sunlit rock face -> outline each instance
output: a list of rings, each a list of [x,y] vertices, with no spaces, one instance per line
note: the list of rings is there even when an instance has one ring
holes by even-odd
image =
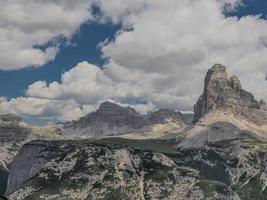
[[[236,76],[228,77],[225,66],[219,64],[215,64],[211,69],[209,69],[205,78],[205,82],[203,94],[202,94],[197,102],[194,107],[194,120],[195,124],[202,116],[214,109],[229,110],[234,113],[241,116],[246,118],[251,121],[255,123],[261,124],[266,123],[259,117],[257,117],[257,112],[259,112],[261,108],[261,104],[256,100],[252,94],[242,89],[240,81]]]

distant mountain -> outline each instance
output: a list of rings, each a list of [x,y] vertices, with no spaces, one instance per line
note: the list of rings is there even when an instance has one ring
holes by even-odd
[[[83,136],[99,138],[100,137],[112,135],[118,135],[136,132],[145,132],[149,131],[153,129],[154,125],[161,124],[175,124],[179,128],[185,127],[185,123],[182,117],[181,113],[174,111],[170,109],[161,109],[155,112],[151,113],[147,115],[142,115],[134,109],[130,107],[123,107],[113,103],[109,102],[103,102],[100,106],[95,112],[90,113],[76,121],[72,121],[65,124],[65,134],[70,135]]]
[[[200,148],[207,144],[225,140],[230,140],[245,137],[260,137],[267,138],[267,110],[263,101],[259,102],[255,99],[253,95],[243,89],[238,78],[234,76],[228,78],[225,65],[215,64],[212,68],[208,70],[205,80],[204,90],[194,107],[194,117],[193,121],[195,125],[191,129],[184,133],[186,135],[186,139],[180,145],[180,147],[187,148]]]

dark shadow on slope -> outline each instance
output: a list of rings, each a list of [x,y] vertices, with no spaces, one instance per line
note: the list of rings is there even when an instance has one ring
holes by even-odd
[[[3,195],[5,192],[7,186],[8,176],[8,171],[4,169],[1,169],[0,167],[0,195]]]

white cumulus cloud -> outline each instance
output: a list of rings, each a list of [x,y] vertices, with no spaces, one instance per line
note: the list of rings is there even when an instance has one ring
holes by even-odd
[[[62,37],[69,39],[82,23],[92,18],[90,10],[92,4],[92,0],[78,0],[74,1],[56,0],[58,1],[50,0],[41,1],[33,0],[0,0],[0,39],[1,43],[0,48],[0,70],[6,70],[19,69],[31,66],[40,66],[45,64],[49,61],[54,59],[56,54],[59,50],[56,44],[43,49],[37,48],[36,46],[44,44],[58,37]]]
[[[0,104],[0,113],[14,113],[22,116],[37,117],[41,119],[57,120],[64,121],[71,120],[79,117],[85,114],[86,113],[82,113],[82,110],[76,102],[72,100],[65,100],[67,101],[59,100],[61,101],[55,100],[43,99],[37,98],[27,97],[18,97],[20,98],[16,98],[9,100],[11,101],[2,101]]]

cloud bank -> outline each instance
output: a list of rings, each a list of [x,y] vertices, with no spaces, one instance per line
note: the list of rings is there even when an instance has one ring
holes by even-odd
[[[267,21],[259,16],[245,16],[241,18],[225,16],[225,12],[236,9],[242,2],[237,0],[208,0],[204,1],[198,0],[135,0],[114,0],[110,1],[98,0],[93,2],[100,7],[101,15],[98,19],[100,23],[110,22],[123,24],[122,29],[117,32],[114,42],[103,41],[100,45],[103,56],[110,61],[101,70],[98,66],[85,62],[79,63],[71,70],[62,74],[61,81],[49,83],[41,80],[29,86],[25,97],[9,100],[3,99],[0,105],[0,113],[6,108],[23,115],[35,115],[41,117],[53,117],[60,120],[66,120],[79,117],[96,108],[99,103],[105,100],[111,100],[125,105],[133,104],[139,111],[143,112],[160,107],[168,107],[181,110],[191,110],[194,103],[202,91],[204,77],[207,69],[215,63],[221,63],[227,66],[229,73],[239,76],[245,89],[252,92],[258,98],[267,98],[266,87],[267,83],[265,79],[267,62],[266,56],[267,50]],[[37,105],[38,109],[33,109],[21,107],[21,103]]]

